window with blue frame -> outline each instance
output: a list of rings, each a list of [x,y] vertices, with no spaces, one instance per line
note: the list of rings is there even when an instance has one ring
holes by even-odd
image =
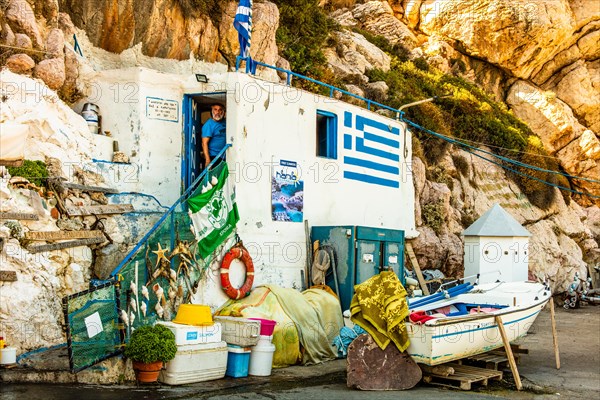
[[[316,155],[323,158],[337,159],[337,115],[328,111],[317,110],[317,148]]]

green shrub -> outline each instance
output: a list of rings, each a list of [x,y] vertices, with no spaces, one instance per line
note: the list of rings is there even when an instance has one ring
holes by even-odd
[[[131,336],[129,342],[125,348],[124,355],[132,360],[144,363],[150,363],[158,361],[167,362],[175,357],[177,350],[174,334],[169,329],[162,325],[158,324],[153,326],[142,326],[136,329]]]
[[[466,159],[466,158],[460,155],[453,155],[452,158],[454,165],[456,168],[459,174],[463,176],[468,176],[469,168],[469,163]]]
[[[514,116],[507,108],[505,104],[497,102],[476,85],[458,77],[444,74],[432,67],[423,65],[424,60],[403,61],[393,57],[390,71],[371,70],[367,75],[371,80],[383,80],[388,84],[389,88],[387,105],[394,108],[413,102],[447,94],[452,95],[404,109],[406,118],[429,130],[451,137],[461,139],[478,148],[482,144],[490,146],[497,154],[548,170],[558,170],[558,164],[549,158],[538,138],[527,125]],[[514,179],[533,204],[544,209],[554,202],[554,192],[553,188],[541,182],[536,182],[530,178],[512,174]],[[419,129],[413,129],[414,135],[421,143],[427,164],[434,164],[441,159],[450,146],[447,142]],[[524,168],[516,168],[513,164],[511,168],[548,182],[561,180],[554,175]],[[564,181],[561,186],[569,186]]]
[[[427,171],[427,177],[429,181],[446,184],[447,186],[451,187],[452,181],[451,177],[445,169],[439,165],[435,165],[428,168]]]
[[[280,11],[280,24],[276,34],[277,43],[283,55],[289,62],[293,71],[329,83],[334,83],[329,81],[333,77],[326,75],[325,59],[322,49],[331,31],[338,28],[335,22],[327,16],[316,0],[274,0]],[[322,87],[300,80],[295,80],[295,83],[306,89],[318,92],[322,91]]]
[[[47,186],[48,171],[45,163],[41,161],[24,160],[23,164],[19,167],[8,167],[8,171],[11,176],[17,176],[22,177],[27,179],[31,182],[38,186]]]
[[[443,205],[441,201],[434,203],[430,203],[423,206],[422,211],[422,216],[424,224],[430,227],[438,234],[441,232],[441,229],[445,222],[445,217],[443,211]]]

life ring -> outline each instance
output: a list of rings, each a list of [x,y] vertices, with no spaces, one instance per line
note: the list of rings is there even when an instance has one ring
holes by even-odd
[[[238,245],[231,248],[228,253],[226,253],[222,261],[220,269],[222,288],[230,299],[239,299],[247,296],[250,292],[253,284],[254,276],[254,266],[251,258],[247,250],[242,246]],[[238,289],[234,288],[231,284],[229,277],[229,272],[230,264],[235,259],[239,259],[245,265],[246,271],[246,278],[244,284]]]

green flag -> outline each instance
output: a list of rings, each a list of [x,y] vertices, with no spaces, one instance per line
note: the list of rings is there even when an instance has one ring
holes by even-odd
[[[208,182],[214,183],[212,188],[202,193],[203,188],[199,188],[187,201],[192,222],[198,242],[198,247],[201,257],[205,258],[213,252],[220,244],[224,242],[233,231],[236,224],[239,220],[239,216],[235,200],[235,193],[227,178],[229,174],[227,164],[223,161],[217,168],[209,173],[209,177]]]

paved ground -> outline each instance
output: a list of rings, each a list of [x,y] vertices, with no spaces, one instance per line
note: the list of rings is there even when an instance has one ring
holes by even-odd
[[[47,384],[3,384],[0,388],[1,400],[31,399],[60,400],[89,398],[126,400],[133,399],[222,399],[232,400],[251,399],[338,399],[349,400],[366,398],[378,400],[397,399],[400,395],[404,399],[432,398],[440,399],[471,399],[494,398],[531,399],[600,399],[600,307],[588,306],[581,309],[568,311],[557,307],[557,324],[562,368],[558,371],[555,366],[549,310],[543,310],[527,337],[520,342],[529,349],[529,354],[522,356],[519,369],[525,388],[522,392],[515,392],[510,372],[506,371],[504,380],[484,388],[477,388],[470,392],[419,385],[415,388],[404,392],[365,392],[347,389],[345,377],[345,360],[338,360],[315,366],[298,366],[275,370],[271,377],[230,378],[178,387],[155,385],[138,387],[134,385],[120,386],[53,385]]]

